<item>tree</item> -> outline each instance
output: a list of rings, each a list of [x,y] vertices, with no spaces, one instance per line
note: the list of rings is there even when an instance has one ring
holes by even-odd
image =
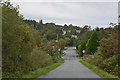
[[[91,37],[88,41],[86,45],[86,49],[85,49],[87,54],[94,54],[94,53],[97,49],[97,48],[99,45],[99,37],[97,33],[98,32],[93,32],[92,36]]]
[[[72,37],[70,40],[70,42],[69,46],[75,46],[77,42],[76,40],[78,40],[76,38]]]
[[[65,39],[66,42],[66,46],[68,46],[70,42],[70,40],[67,36]]]
[[[101,28],[97,27],[94,29],[98,32],[101,30],[99,29]]]
[[[61,39],[59,39],[58,44],[59,44],[60,52],[60,57],[61,59],[62,51],[64,49],[66,41],[65,43],[65,39],[64,41],[61,37]]]
[[[66,30],[68,29],[68,28],[67,24],[66,24],[62,27]]]
[[[81,52],[81,45],[79,45],[78,47],[79,55]]]
[[[76,35],[76,30],[74,29],[71,30],[71,35]]]
[[[6,77],[11,78],[16,76],[17,77],[21,74],[20,69],[21,71],[21,63],[22,63],[24,62],[20,59],[25,59],[27,60],[26,56],[24,56],[23,51],[24,53],[22,45],[23,43],[23,39],[24,39],[26,34],[25,31],[23,20],[23,18],[17,15],[19,15],[18,9],[14,8],[10,3],[11,2],[6,2],[4,5],[3,3],[2,10],[3,8],[2,13],[2,32],[3,30],[2,37],[2,53],[3,53],[2,57],[3,61],[2,59],[3,64],[2,65],[3,77]],[[30,48],[29,52],[31,50]],[[22,65],[24,65],[23,63]]]
[[[40,19],[39,24],[43,25],[43,21],[41,20]]]
[[[65,40],[61,38],[61,40],[60,38],[58,42],[61,49],[64,49],[64,47],[66,43],[66,41]]]
[[[84,51],[85,49],[86,46],[85,46],[87,42],[91,36],[92,31],[89,31],[85,32],[85,33],[80,35],[77,40],[77,48],[80,44],[81,46],[81,50],[80,48],[81,51],[79,51],[80,54],[83,49]]]
[[[91,27],[87,25],[85,25],[81,31],[80,34],[82,34],[86,32],[91,30]]]

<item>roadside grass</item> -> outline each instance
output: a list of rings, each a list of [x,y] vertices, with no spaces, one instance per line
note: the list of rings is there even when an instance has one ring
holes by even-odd
[[[78,57],[78,59],[83,59],[83,57]]]
[[[28,74],[21,76],[24,78],[33,78],[34,79],[39,77],[53,70],[65,62],[64,61],[61,57],[61,59],[59,59],[58,63],[55,63],[46,67],[42,68],[39,68],[39,69]]]
[[[117,77],[117,76],[112,75],[100,69],[94,65],[90,64],[84,61],[84,60],[80,60],[80,61],[84,66],[88,67],[92,71],[101,77],[101,78],[104,78],[105,80],[108,79],[109,80],[110,78],[112,78],[111,80],[116,80],[117,79],[117,80],[120,80],[120,78]],[[109,79],[108,78],[109,78]]]

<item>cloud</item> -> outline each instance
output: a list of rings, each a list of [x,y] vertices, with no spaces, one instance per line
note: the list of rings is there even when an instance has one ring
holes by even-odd
[[[43,21],[48,22],[55,22],[55,23],[64,25],[65,23],[68,24],[72,24],[82,26],[86,24],[88,24],[92,26],[92,28],[95,28],[97,26],[102,27],[100,26],[107,27],[110,22],[117,22],[118,14],[117,10],[118,10],[117,2],[13,2],[14,5],[20,5],[20,13],[24,15],[25,18],[30,19],[34,19],[38,21],[38,20],[43,19]]]
[[[12,2],[118,2],[120,0],[9,0]]]

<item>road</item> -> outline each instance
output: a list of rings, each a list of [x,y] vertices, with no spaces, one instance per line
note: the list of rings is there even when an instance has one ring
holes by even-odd
[[[39,77],[40,78],[101,78],[99,76],[94,73],[86,67],[79,62],[80,61],[76,56],[75,47],[71,47],[67,48],[66,50],[64,50],[66,53],[66,55],[62,57],[64,59],[64,63],[60,66],[52,71],[44,75]]]

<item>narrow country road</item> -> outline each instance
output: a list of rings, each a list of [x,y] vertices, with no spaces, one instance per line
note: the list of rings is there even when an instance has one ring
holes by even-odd
[[[64,59],[64,63],[60,66],[52,71],[44,75],[39,77],[40,78],[101,78],[99,76],[94,73],[86,67],[79,62],[80,61],[76,56],[75,47],[71,47],[67,48],[66,50],[63,50],[67,53],[66,54],[63,58]]]

